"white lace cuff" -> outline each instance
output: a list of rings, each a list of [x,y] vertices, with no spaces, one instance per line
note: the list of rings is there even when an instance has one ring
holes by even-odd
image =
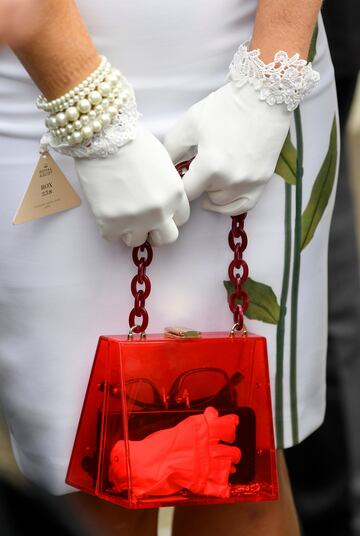
[[[312,68],[312,64],[303,59],[297,54],[289,58],[288,54],[283,51],[277,51],[272,62],[265,64],[260,58],[260,50],[256,49],[248,51],[249,40],[240,45],[231,62],[228,75],[237,87],[241,87],[249,82],[259,94],[259,99],[265,101],[268,105],[285,104],[289,111],[294,111],[307,94],[309,94],[320,78],[320,74]]]

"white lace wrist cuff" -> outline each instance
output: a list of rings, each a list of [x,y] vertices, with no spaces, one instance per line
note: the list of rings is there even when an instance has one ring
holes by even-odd
[[[272,62],[265,64],[260,58],[260,50],[256,49],[248,51],[249,40],[240,45],[231,62],[228,75],[237,87],[241,87],[249,82],[259,94],[259,99],[265,101],[268,105],[285,104],[289,111],[294,111],[307,94],[309,94],[320,78],[319,73],[312,68],[312,64],[300,58],[299,53],[289,58],[287,53],[283,51],[277,51]]]

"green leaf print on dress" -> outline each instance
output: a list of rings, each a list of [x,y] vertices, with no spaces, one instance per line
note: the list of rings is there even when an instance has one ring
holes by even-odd
[[[249,297],[249,306],[246,315],[248,318],[258,320],[272,324],[277,324],[278,320],[279,320],[280,308],[275,294],[271,287],[262,283],[255,281],[249,277],[244,284],[243,288]],[[230,281],[223,281],[229,297],[235,290],[234,284]]]
[[[318,32],[318,24],[316,24],[312,37],[309,50],[307,61],[312,63],[316,55],[316,47]]]
[[[290,139],[290,133],[288,133],[282,149],[275,169],[275,173],[283,178],[288,184],[292,185],[296,185],[296,167],[297,155],[296,150]]]
[[[308,204],[302,216],[301,249],[304,249],[312,239],[326,207],[328,203],[333,187],[336,175],[337,153],[337,131],[336,120],[334,116],[330,137],[328,150],[324,161],[317,177],[314,183]]]

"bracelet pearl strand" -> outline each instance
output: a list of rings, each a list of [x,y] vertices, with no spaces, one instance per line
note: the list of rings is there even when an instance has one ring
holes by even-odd
[[[90,142],[95,135],[101,135],[104,128],[113,124],[125,126],[127,116],[132,124],[129,133],[128,139],[133,139],[133,127],[138,117],[135,99],[131,86],[118,69],[113,68],[103,55],[99,67],[85,80],[64,95],[52,101],[48,102],[44,96],[40,95],[37,100],[37,107],[50,113],[44,123],[49,131],[46,136],[48,144],[60,152],[66,152],[59,149],[77,145],[83,142]],[[122,136],[124,144],[127,137]],[[65,154],[71,154],[70,150]]]
[[[78,102],[81,99],[85,97],[99,85],[110,72],[111,68],[110,64],[104,56],[100,56],[101,60],[98,68],[79,84],[63,95],[49,102],[44,95],[39,95],[36,102],[38,108],[46,112],[56,113],[57,112],[62,111]]]

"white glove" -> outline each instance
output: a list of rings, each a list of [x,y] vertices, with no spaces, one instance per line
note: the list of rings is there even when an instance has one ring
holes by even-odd
[[[184,186],[190,201],[198,197],[205,191],[209,193],[203,202],[203,208],[228,215],[237,215],[248,211],[256,204],[266,184],[274,172],[278,158],[290,126],[291,114],[283,104],[271,106],[264,101],[260,101],[257,93],[251,85],[247,84],[240,88],[229,82],[191,107],[165,136],[164,144],[175,163],[179,162],[192,146],[197,146],[197,154],[183,178]]]
[[[149,232],[152,245],[161,245],[173,242],[178,238],[178,227],[186,222],[189,217],[190,209],[182,181],[167,152],[159,140],[139,124],[136,139],[125,144],[116,154],[103,159],[74,158],[78,176],[103,237],[109,240],[123,239],[126,244],[133,247],[141,245],[147,238]]]

